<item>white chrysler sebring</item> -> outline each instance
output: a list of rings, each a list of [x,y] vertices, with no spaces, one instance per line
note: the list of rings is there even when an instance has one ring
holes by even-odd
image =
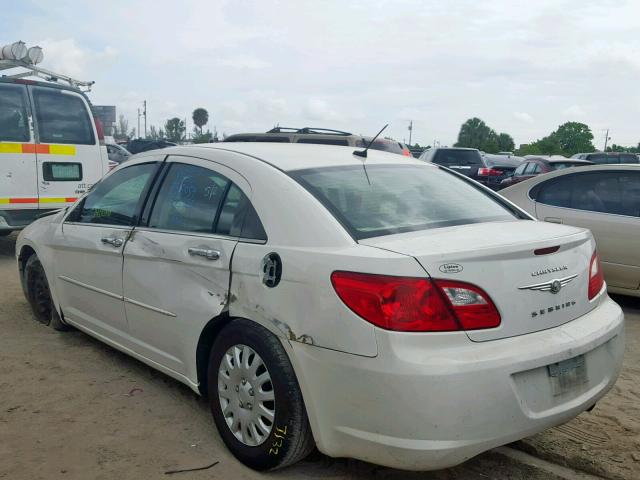
[[[348,147],[249,143],[178,147],[138,155],[113,171],[71,208],[37,220],[20,234],[16,252],[23,288],[38,320],[57,329],[74,326],[207,395],[217,429],[231,452],[246,465],[261,470],[286,466],[303,458],[315,447],[329,456],[354,458],[403,469],[424,470],[453,466],[483,451],[564,422],[589,409],[613,386],[621,366],[624,340],[623,313],[607,295],[595,244],[588,230],[539,222],[481,185],[437,165],[378,151],[369,151],[366,159]]]

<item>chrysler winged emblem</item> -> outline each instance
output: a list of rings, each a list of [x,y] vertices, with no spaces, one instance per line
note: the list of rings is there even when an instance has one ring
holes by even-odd
[[[561,289],[575,279],[579,275],[575,274],[573,275],[558,279],[554,279],[549,281],[518,287],[519,290],[529,290],[542,291],[549,292],[553,294],[557,294]]]

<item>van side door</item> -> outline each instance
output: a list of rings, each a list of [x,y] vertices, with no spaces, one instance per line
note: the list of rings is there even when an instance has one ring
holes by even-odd
[[[37,140],[36,148],[38,176],[38,192],[40,209],[62,208],[73,202],[102,177],[102,166],[101,147],[88,103],[80,93],[62,89],[33,86],[29,86],[35,114],[35,125]]]
[[[38,205],[36,158],[35,152],[34,137],[30,124],[31,113],[26,86],[21,84],[7,83],[0,83],[0,230],[8,231],[10,226],[24,226],[32,220]],[[26,210],[32,210],[34,213],[30,214]]]

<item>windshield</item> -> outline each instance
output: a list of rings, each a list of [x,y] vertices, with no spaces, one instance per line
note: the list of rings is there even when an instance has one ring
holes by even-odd
[[[498,201],[451,173],[426,165],[370,165],[366,167],[366,175],[362,166],[329,167],[294,171],[290,174],[319,200],[350,232],[356,239],[449,226],[494,221],[505,221],[514,219],[515,215]]]
[[[432,161],[434,163],[446,166],[451,165],[483,165],[479,151],[475,150],[449,149],[439,149],[436,153]]]

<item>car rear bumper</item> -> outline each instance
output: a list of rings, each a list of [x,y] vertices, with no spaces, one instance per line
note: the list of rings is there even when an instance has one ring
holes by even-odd
[[[351,457],[391,467],[413,470],[432,470],[456,465],[488,449],[514,441],[567,421],[594,405],[614,384],[621,368],[624,345],[624,324],[622,310],[605,293],[596,308],[584,316],[559,327],[526,335],[492,341],[473,343],[463,334],[423,334],[377,331],[379,354],[376,358],[365,358],[297,343],[292,344],[292,359],[297,372],[317,445],[323,453],[336,457]],[[586,382],[558,396],[553,395],[547,365],[584,355],[587,371]]]

